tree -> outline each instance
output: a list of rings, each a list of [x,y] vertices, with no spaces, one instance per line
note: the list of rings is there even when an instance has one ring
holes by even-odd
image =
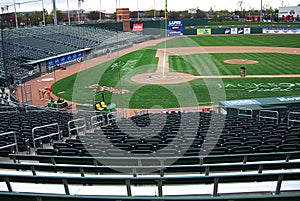
[[[206,12],[203,11],[198,8],[196,11],[195,18],[206,18],[207,17]]]
[[[244,4],[245,3],[241,0],[239,0],[237,3],[238,10],[242,12]]]
[[[239,14],[238,14],[240,18],[245,18],[245,15],[246,11],[245,13],[244,2],[241,0],[237,2],[237,3]]]
[[[87,16],[90,20],[98,20],[99,18],[99,11],[92,11],[88,13]],[[103,18],[102,17],[104,16],[101,16],[102,20]]]
[[[168,13],[168,19],[172,20],[179,19],[180,19],[180,14],[178,13],[180,12],[172,11]]]

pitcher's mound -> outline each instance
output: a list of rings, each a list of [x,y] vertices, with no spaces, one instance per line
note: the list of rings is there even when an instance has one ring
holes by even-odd
[[[223,62],[230,64],[255,64],[259,63],[259,62],[255,60],[241,59],[232,59],[230,60],[226,60]]]
[[[174,84],[188,82],[194,79],[194,76],[189,74],[181,73],[169,72],[164,75],[162,74],[156,73],[150,74],[152,73],[144,74],[139,74],[132,77],[131,80],[138,83],[151,84]]]

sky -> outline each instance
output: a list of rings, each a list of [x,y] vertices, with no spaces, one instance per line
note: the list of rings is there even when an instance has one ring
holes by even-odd
[[[300,3],[300,0],[187,0],[182,1],[178,0],[167,0],[168,8],[169,11],[187,10],[191,8],[199,8],[200,10],[207,11],[211,8],[214,10],[222,10],[226,9],[230,11],[238,10],[238,2],[243,1],[243,6],[241,6],[247,10],[254,9],[260,10],[261,2],[262,1],[262,5],[268,5],[274,8],[278,8],[282,6],[295,6]],[[82,0],[85,2],[81,2],[81,9],[88,11],[97,10],[97,11],[102,10],[102,12],[111,13],[115,11],[116,7],[128,8],[132,11],[143,10],[148,10],[153,9],[160,10],[164,10],[165,0]],[[42,10],[43,4],[47,11],[52,11],[53,8],[52,3],[53,0],[0,0],[0,7],[5,7],[5,5],[10,5],[8,11],[3,12],[14,12],[14,1],[16,2],[16,8],[17,12],[25,11]],[[56,5],[57,9],[62,10],[67,10],[69,5],[69,10],[77,10],[79,6],[78,4],[78,0],[56,0]]]

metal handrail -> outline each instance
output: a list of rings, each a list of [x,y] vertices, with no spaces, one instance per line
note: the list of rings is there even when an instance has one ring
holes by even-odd
[[[94,131],[95,130],[97,126],[101,126],[100,127],[105,125],[104,117],[101,113],[100,115],[96,115],[91,117],[91,129],[93,133]]]
[[[287,120],[288,126],[290,126],[290,122],[300,122],[300,119],[299,120],[295,119],[291,119],[291,115],[299,115],[300,118],[300,113],[300,112],[289,112],[288,115],[288,122]]]
[[[14,136],[15,143],[9,144],[10,145],[1,146],[0,149],[3,149],[8,148],[14,146],[16,146],[16,153],[18,153],[18,146],[16,134],[14,131],[10,131],[12,132],[8,132],[2,133],[1,132],[0,137],[3,136],[9,135],[13,134]]]
[[[68,122],[68,130],[69,138],[71,138],[71,132],[75,130],[78,131],[79,129],[83,129],[84,134],[86,134],[86,119],[84,118],[80,118],[78,119],[73,120],[69,121]],[[72,123],[74,123],[75,127],[73,128],[70,127],[71,122]],[[78,123],[83,122],[83,125],[76,125],[76,121]]]
[[[36,140],[39,140],[44,138],[51,137],[57,135],[59,136],[59,140],[61,140],[61,134],[60,129],[58,123],[55,123],[51,124],[35,127],[32,129],[32,133],[33,147],[36,154],[37,147],[36,149]],[[52,127],[55,126],[57,127],[57,132],[42,136],[35,138],[35,131],[38,129],[50,127]]]
[[[279,122],[279,113],[278,111],[264,110],[260,110],[259,113],[259,120],[263,119],[261,118],[267,119],[271,119],[276,120],[277,125]],[[263,113],[263,112],[271,114],[272,113],[276,115],[276,117],[264,116],[263,117],[261,113]]]
[[[242,116],[251,117],[252,119],[253,115],[253,110],[251,109],[242,108],[238,110],[238,116]],[[244,113],[239,113],[242,111],[246,111],[244,112],[249,111],[250,111],[250,114]]]

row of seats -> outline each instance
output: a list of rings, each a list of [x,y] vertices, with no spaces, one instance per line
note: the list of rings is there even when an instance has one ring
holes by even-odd
[[[67,138],[77,136],[77,143],[70,143],[70,141],[55,143],[51,151],[43,149],[43,143],[48,143],[59,138],[46,138],[37,142],[40,154],[48,153],[62,155],[88,155],[92,154],[105,155],[109,155],[114,154],[118,155],[139,154],[161,154],[162,151],[166,155],[199,155],[199,153],[209,154],[213,155],[218,154],[253,153],[285,151],[298,151],[300,142],[300,127],[295,125],[291,127],[286,124],[278,124],[268,121],[261,121],[247,117],[234,117],[211,113],[199,113],[147,114],[136,116],[129,119],[124,118],[119,121],[115,121],[83,135],[79,135],[78,130],[74,129],[70,134],[68,130],[68,126],[75,128],[75,123],[68,125],[69,121],[80,118],[90,119],[96,113],[88,112],[78,112],[76,115],[59,111],[25,111],[22,107],[15,110],[0,113],[1,121],[0,132],[6,132],[13,131],[17,133],[20,149],[30,151],[30,147],[33,147],[32,138],[32,128],[54,123],[58,123],[62,136]],[[45,136],[50,133],[55,132],[55,128],[44,128],[40,130],[36,130],[35,136]],[[89,130],[92,126],[88,125],[85,129]]]
[[[252,153],[291,151],[296,151],[300,150],[300,126],[289,127],[283,124],[278,125],[273,122],[265,121],[260,121],[249,118],[233,117],[229,116],[224,119],[224,123],[221,128],[210,128],[209,125],[213,118],[220,118],[222,116],[202,113],[192,114],[172,114],[168,115],[164,114],[147,115],[136,116],[130,119],[125,119],[107,126],[104,126],[99,130],[79,136],[76,143],[65,142],[55,146],[51,154],[68,155],[83,155],[89,154],[105,156],[137,154],[161,154],[162,152],[166,155],[187,155],[212,154],[210,155],[223,154]],[[197,116],[199,117],[199,124],[191,123],[189,126],[189,120]],[[40,153],[45,153],[45,150],[40,150]],[[250,126],[252,129],[247,131]]]

